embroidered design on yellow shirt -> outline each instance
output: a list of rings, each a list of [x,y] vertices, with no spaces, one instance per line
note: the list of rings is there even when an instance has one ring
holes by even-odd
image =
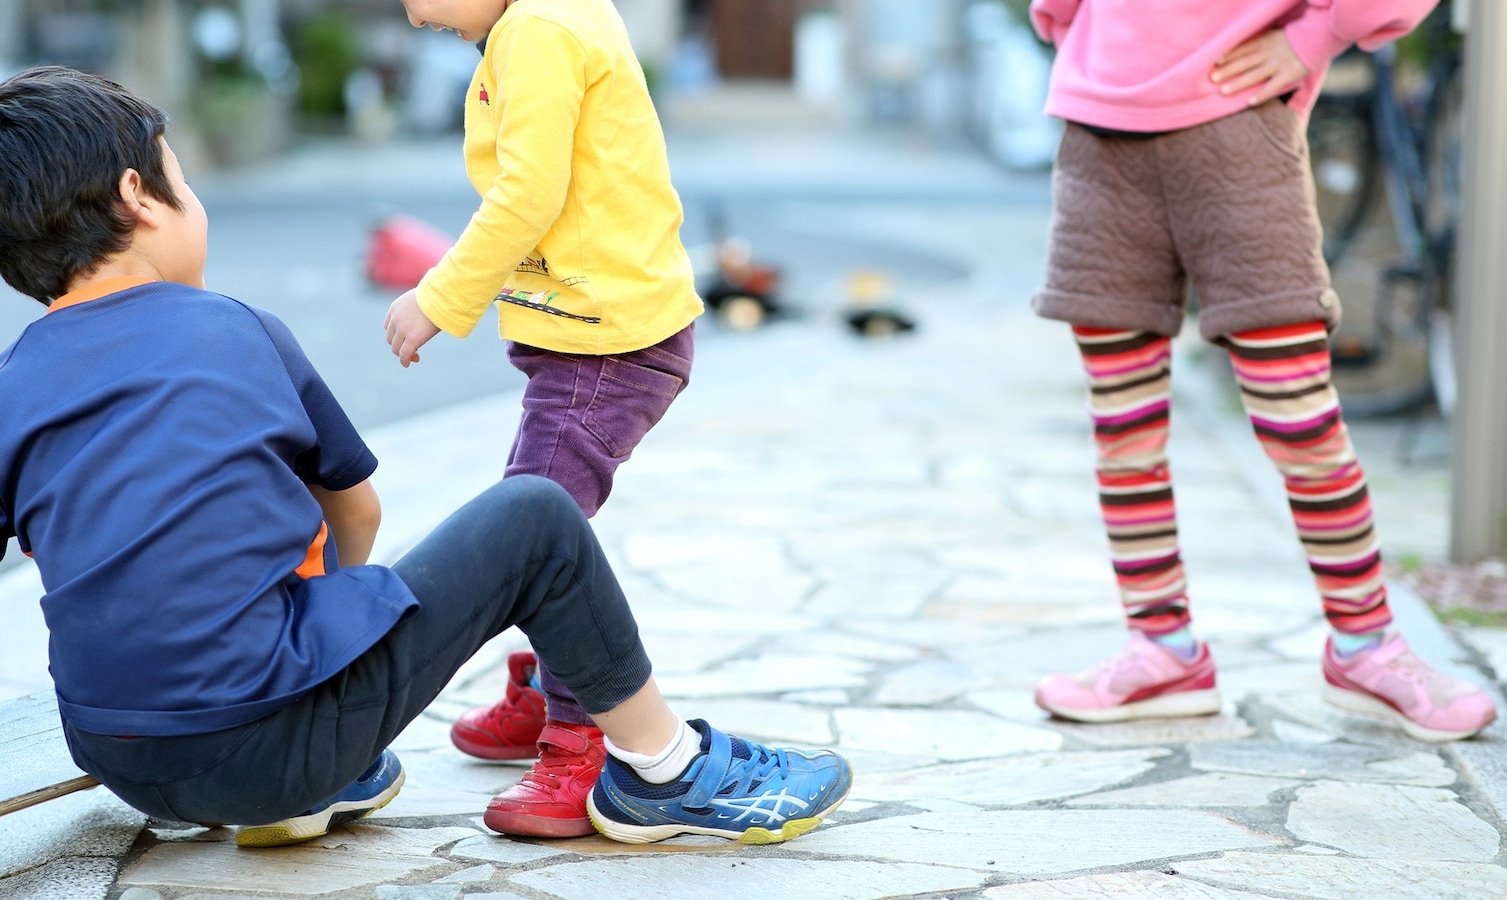
[[[583,276],[556,277],[551,271],[548,260],[542,257],[527,256],[517,267],[515,272],[540,275],[552,278],[567,287],[584,283],[588,280]]]
[[[592,324],[598,324],[602,321],[600,317],[579,315],[550,305],[559,296],[559,292],[541,291],[532,293],[517,289],[505,288],[495,298],[496,302],[513,304],[549,314]]]

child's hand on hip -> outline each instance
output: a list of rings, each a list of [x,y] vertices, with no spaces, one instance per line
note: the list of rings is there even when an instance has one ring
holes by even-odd
[[[1308,75],[1309,69],[1296,55],[1283,29],[1273,29],[1257,36],[1236,47],[1217,62],[1211,74],[1211,80],[1220,86],[1220,94],[1231,95],[1256,87],[1249,100],[1249,105],[1257,106],[1292,89]]]
[[[417,350],[438,334],[439,330],[417,304],[416,292],[415,288],[402,294],[391,304],[384,320],[388,343],[404,368],[412,363],[421,361]]]

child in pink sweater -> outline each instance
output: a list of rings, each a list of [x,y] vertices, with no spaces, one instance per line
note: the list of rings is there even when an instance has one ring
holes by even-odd
[[[1369,49],[1405,34],[1430,12],[1436,0],[1250,0],[1240,3],[1164,0],[1151,12],[1120,0],[1034,0],[1031,9],[1035,30],[1058,48],[1046,110],[1068,122],[1054,169],[1054,212],[1045,285],[1032,302],[1039,315],[1071,323],[1088,375],[1101,506],[1130,637],[1125,649],[1089,672],[1044,678],[1035,695],[1038,705],[1060,717],[1089,722],[1214,713],[1221,707],[1208,646],[1193,636],[1166,447],[1170,411],[1171,339],[1180,330],[1190,287],[1197,291],[1199,334],[1229,351],[1240,395],[1260,443],[1283,477],[1294,521],[1332,631],[1323,653],[1325,699],[1345,710],[1387,718],[1418,739],[1441,741],[1471,737],[1496,719],[1494,703],[1482,689],[1442,674],[1417,657],[1393,629],[1366,485],[1331,384],[1328,336],[1341,312],[1324,261],[1304,129],[1330,60],[1354,43]]]

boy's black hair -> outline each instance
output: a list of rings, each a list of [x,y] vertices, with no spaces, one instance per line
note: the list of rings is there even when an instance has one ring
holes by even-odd
[[[49,306],[76,276],[86,275],[129,246],[135,223],[123,215],[117,183],[128,168],[139,172],[145,193],[180,210],[184,208],[168,181],[160,139],[166,129],[166,113],[111,81],[66,67],[46,66],[28,69],[0,83],[0,277],[20,292]]]

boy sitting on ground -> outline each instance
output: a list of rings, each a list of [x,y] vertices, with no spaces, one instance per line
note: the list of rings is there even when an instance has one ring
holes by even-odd
[[[366,564],[381,514],[369,477],[377,463],[289,331],[274,316],[203,289],[208,220],[164,139],[165,114],[111,82],[64,68],[43,66],[0,83],[0,277],[49,308],[0,358],[0,550],[11,536],[38,563],[59,709],[73,760],[123,800],[151,816],[203,824],[236,823],[243,847],[304,841],[392,801],[405,777],[388,745],[486,641],[515,624],[605,733],[609,756],[588,802],[592,822],[608,837],[638,843],[694,832],[758,843],[786,840],[813,828],[841,802],[851,785],[851,767],[836,753],[781,751],[676,719],[659,694],[627,603],[583,515],[567,493],[544,478],[511,477],[469,502],[391,568]]]

